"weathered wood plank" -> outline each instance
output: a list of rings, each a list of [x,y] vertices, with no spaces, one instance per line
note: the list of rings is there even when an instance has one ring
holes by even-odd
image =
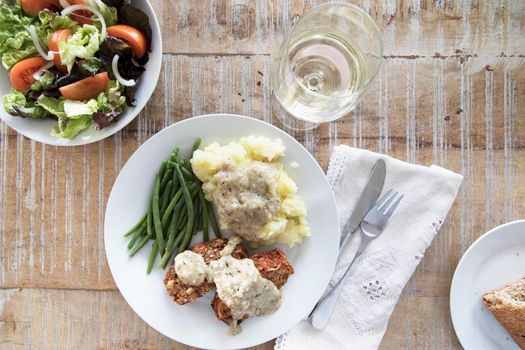
[[[57,348],[106,348],[187,349],[152,330],[135,315],[116,291],[105,260],[102,229],[106,199],[118,171],[138,146],[159,130],[179,120],[204,113],[225,112],[249,115],[280,125],[272,110],[269,77],[272,50],[276,48],[282,35],[306,9],[326,1],[302,0],[244,1],[240,0],[174,1],[152,0],[153,5],[161,21],[165,56],[159,87],[140,117],[116,136],[94,145],[66,149],[41,145],[17,135],[4,124],[0,124],[0,348],[37,348],[44,339]],[[405,289],[393,315],[382,345],[384,349],[459,348],[449,318],[448,295],[452,273],[462,253],[475,239],[489,228],[520,217],[525,211],[525,101],[525,79],[523,67],[525,59],[525,5],[522,1],[422,0],[354,0],[357,4],[370,13],[382,30],[385,47],[385,65],[360,106],[346,118],[309,132],[288,131],[305,145],[326,169],[333,145],[343,143],[382,152],[410,162],[441,165],[463,174],[465,178],[460,194],[448,219]],[[259,348],[270,349],[271,343]]]
[[[194,349],[174,342],[157,332],[141,320],[126,303],[118,292],[105,291],[63,290],[30,289],[16,290],[0,290],[0,347],[12,349],[38,348],[37,344],[29,345],[29,339],[45,339],[47,348],[76,349]],[[439,344],[446,344],[449,349],[460,349],[459,344],[455,338],[448,314],[448,299],[444,298],[406,296],[401,298],[391,319],[381,349],[428,349]],[[255,350],[272,349],[272,342],[251,349]],[[426,326],[432,323],[440,325],[439,329],[429,331]]]
[[[0,291],[0,349],[40,349],[44,344],[46,349],[146,349],[150,350],[159,349],[175,349],[180,350],[193,348],[177,343],[162,335],[150,327],[135,314],[118,292],[111,291],[64,290],[30,289],[9,289]],[[272,348],[271,343],[251,348],[253,350],[268,350]]]
[[[501,53],[512,56],[525,54],[525,39],[523,33],[525,4],[521,1],[507,0],[497,2],[464,0],[446,1],[431,1],[413,0],[405,1],[387,0],[381,1],[353,0],[348,2],[358,5],[370,14],[383,32],[385,56],[435,56],[467,56],[476,55],[486,57],[499,56]],[[282,36],[301,15],[313,6],[327,2],[326,0],[283,0],[261,1],[222,0],[192,1],[188,0],[170,1],[154,0],[152,2],[163,28],[163,44],[165,52],[183,54],[271,54],[280,42]]]
[[[251,115],[275,123],[279,122],[270,109],[270,91],[266,83],[269,68],[267,56],[239,57],[204,57],[166,56],[159,88],[143,113],[132,125],[115,137],[93,145],[68,149],[45,146],[15,135],[3,136],[2,149],[6,160],[3,167],[3,209],[0,217],[4,230],[0,271],[0,287],[44,287],[50,284],[58,288],[84,288],[113,289],[114,284],[107,268],[103,250],[102,227],[105,204],[114,180],[120,168],[140,143],[165,126],[189,116],[217,111]],[[449,59],[389,59],[363,102],[349,117],[311,132],[292,132],[317,158],[323,167],[327,167],[330,149],[338,142],[392,154],[400,159],[425,164],[435,163],[468,175],[459,204],[463,208],[452,222],[462,230],[461,241],[451,232],[446,234],[446,249],[463,248],[486,229],[511,218],[518,218],[524,195],[511,190],[517,184],[523,182],[523,149],[525,142],[525,120],[516,114],[525,109],[524,100],[517,97],[525,91],[524,71],[500,66],[471,73],[477,57],[464,61]],[[429,294],[438,286],[437,295],[445,295],[448,280],[459,255],[460,249],[451,257],[434,252],[443,259],[437,264],[431,264],[436,271],[426,271],[416,289],[424,285]],[[484,211],[474,210],[483,206],[491,188],[501,188],[498,204],[491,205]],[[471,216],[474,222],[485,224],[465,226]],[[497,181],[505,173],[505,182]]]
[[[380,347],[381,350],[394,350],[405,349],[409,350],[428,349],[462,349],[454,331],[449,314],[449,302],[447,297],[423,297],[403,296],[399,301],[389,322],[388,327]]]

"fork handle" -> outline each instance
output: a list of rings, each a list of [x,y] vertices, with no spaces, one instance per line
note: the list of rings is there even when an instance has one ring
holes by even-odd
[[[345,284],[345,281],[349,273],[351,267],[355,261],[361,254],[368,244],[373,238],[365,234],[361,230],[361,240],[357,252],[341,277],[336,283],[333,289],[320,300],[318,302],[310,314],[308,319],[312,326],[320,330],[324,329],[328,323]]]
[[[310,315],[308,319],[312,325],[314,327],[320,330],[324,329],[328,323],[330,319],[336,304],[339,298],[343,288],[345,278],[343,277],[333,290],[318,302]]]

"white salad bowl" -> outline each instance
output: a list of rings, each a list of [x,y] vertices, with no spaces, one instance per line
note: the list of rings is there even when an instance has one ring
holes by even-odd
[[[253,346],[275,338],[295,325],[309,313],[325,290],[334,269],[338,253],[340,230],[335,199],[330,186],[322,170],[314,158],[300,143],[280,129],[257,119],[226,114],[217,114],[187,119],[170,126],[150,138],[130,157],[117,178],[110,195],[106,210],[104,229],[105,250],[111,272],[120,292],[134,311],[153,328],[176,341],[192,346],[207,349],[238,349]],[[168,158],[172,149],[179,146],[182,157],[188,157],[195,138],[202,138],[202,148],[214,141],[225,143],[250,135],[263,136],[271,139],[280,138],[286,148],[285,155],[281,160],[285,170],[297,184],[298,194],[303,200],[307,209],[307,219],[311,234],[300,244],[290,248],[282,244],[278,245],[286,254],[294,270],[283,290],[282,306],[274,313],[249,319],[241,323],[241,332],[235,336],[229,335],[227,325],[217,320],[210,304],[213,291],[187,305],[177,305],[169,296],[163,283],[165,271],[155,266],[150,275],[145,274],[152,244],[147,245],[131,259],[127,247],[129,239],[122,234],[135,224],[147,207],[155,175],[162,161]],[[202,240],[202,233],[197,233],[191,245]],[[271,250],[273,246],[260,248],[258,252]]]
[[[139,80],[135,97],[137,106],[129,107],[119,116],[117,121],[111,124],[102,130],[98,131],[91,127],[81,132],[72,139],[59,138],[51,135],[51,130],[57,124],[56,120],[50,119],[35,119],[12,116],[5,111],[0,102],[0,118],[8,125],[16,131],[26,137],[46,144],[60,146],[74,146],[83,145],[99,141],[113,135],[131,122],[145,106],[155,89],[160,73],[162,58],[162,40],[160,27],[154,11],[150,3],[146,0],[132,0],[131,4],[146,13],[149,18],[152,34],[151,52],[149,54],[149,61],[145,66],[145,70]],[[8,73],[4,68],[0,66],[0,98],[11,91],[11,87]]]

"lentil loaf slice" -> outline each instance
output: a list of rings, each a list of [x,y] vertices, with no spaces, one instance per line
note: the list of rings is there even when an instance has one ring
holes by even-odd
[[[250,258],[254,261],[254,266],[258,269],[261,276],[269,280],[278,288],[280,288],[285,285],[290,275],[294,273],[293,267],[292,267],[283,251],[277,248],[276,249],[266,252],[254,255]],[[231,315],[231,311],[227,305],[220,299],[216,292],[211,304],[211,305],[216,315],[217,319],[222,321],[229,325],[231,325],[234,321]]]
[[[204,295],[214,288],[214,284],[207,281],[198,286],[189,285],[182,283],[176,274],[174,264],[172,264],[169,268],[164,278],[164,284],[166,287],[168,293],[177,304],[182,305],[191,302]],[[191,248],[190,250],[202,256],[206,263],[208,264],[212,261],[220,258],[220,253],[224,248],[229,240],[225,239],[213,239],[215,240],[200,243]],[[245,246],[241,243],[239,243],[232,252],[233,258],[242,259],[249,257]]]

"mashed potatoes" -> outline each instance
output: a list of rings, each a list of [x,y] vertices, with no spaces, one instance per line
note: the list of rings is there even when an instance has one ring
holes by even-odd
[[[203,183],[203,189],[207,199],[213,201],[218,211],[222,227],[242,236],[249,241],[259,245],[281,242],[291,246],[302,242],[303,237],[308,236],[309,232],[306,219],[306,207],[297,194],[297,186],[284,170],[278,159],[284,155],[285,147],[279,139],[273,140],[258,136],[249,136],[225,145],[214,142],[202,150],[196,150],[191,161],[194,173]]]

